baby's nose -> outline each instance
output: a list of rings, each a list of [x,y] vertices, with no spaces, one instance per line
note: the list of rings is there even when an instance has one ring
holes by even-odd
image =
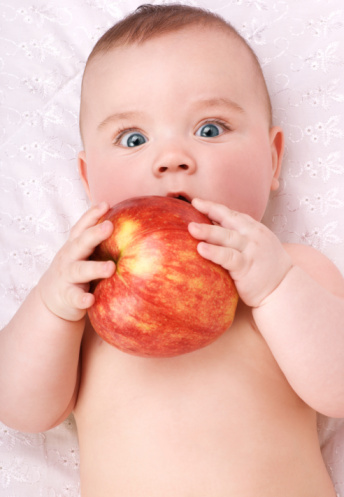
[[[185,171],[189,170],[190,166],[187,164],[171,164],[167,165],[162,165],[158,167],[158,172],[160,173],[164,173],[164,172],[169,170],[172,171],[185,170]]]
[[[185,150],[180,147],[174,147],[167,150],[165,150],[157,156],[153,165],[153,171],[156,176],[160,176],[169,172],[173,173],[182,172],[189,174],[193,174],[196,170],[196,161],[192,154]]]

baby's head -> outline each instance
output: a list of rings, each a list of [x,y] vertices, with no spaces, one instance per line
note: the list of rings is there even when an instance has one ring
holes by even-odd
[[[256,88],[266,108],[267,116],[270,123],[272,119],[272,112],[270,98],[260,64],[254,52],[243,37],[237,32],[233,26],[215,13],[199,8],[177,4],[170,5],[143,5],[108,30],[97,42],[89,56],[85,70],[85,75],[93,59],[115,48],[143,43],[148,40],[161,37],[166,34],[180,31],[187,28],[196,28],[202,33],[204,28],[207,31],[211,29],[222,31],[230,37],[233,43],[242,47],[251,58],[252,68],[252,77],[256,84]],[[80,126],[82,135],[82,126],[84,105],[82,92],[80,115]]]
[[[278,175],[283,149],[283,138],[281,130],[271,125],[271,104],[263,75],[255,54],[233,27],[216,15],[202,9],[179,5],[143,6],[111,28],[96,44],[88,60],[84,75],[81,98],[80,125],[84,148],[79,157],[80,173],[89,196],[93,203],[105,200],[113,204],[130,197],[142,195],[158,195],[183,196],[190,200],[196,196],[224,204],[260,219],[264,212],[270,191],[278,186]]]

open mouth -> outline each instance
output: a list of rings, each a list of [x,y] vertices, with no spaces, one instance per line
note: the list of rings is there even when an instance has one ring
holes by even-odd
[[[178,199],[184,201],[188,203],[191,203],[191,198],[184,193],[172,193],[174,194],[169,194],[166,196]]]

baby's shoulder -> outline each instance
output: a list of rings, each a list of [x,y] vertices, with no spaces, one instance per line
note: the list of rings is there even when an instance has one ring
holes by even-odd
[[[306,272],[315,280],[324,287],[333,293],[344,298],[344,280],[343,276],[339,270],[331,260],[319,251],[310,246],[298,244],[291,244],[287,243],[283,245],[292,259],[294,265],[301,267]]]

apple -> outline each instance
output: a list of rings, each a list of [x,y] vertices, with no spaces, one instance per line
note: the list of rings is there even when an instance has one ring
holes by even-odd
[[[114,206],[102,219],[110,219],[114,226],[113,234],[98,246],[92,256],[94,260],[115,260],[116,270],[112,277],[94,282],[95,303],[88,312],[92,326],[103,340],[125,352],[143,357],[170,357],[190,352],[210,344],[229,328],[234,318],[238,297],[235,286],[228,272],[220,266],[201,257],[197,251],[197,240],[190,235],[187,228],[191,221],[211,224],[210,220],[185,201],[170,197],[149,196],[129,199]]]

